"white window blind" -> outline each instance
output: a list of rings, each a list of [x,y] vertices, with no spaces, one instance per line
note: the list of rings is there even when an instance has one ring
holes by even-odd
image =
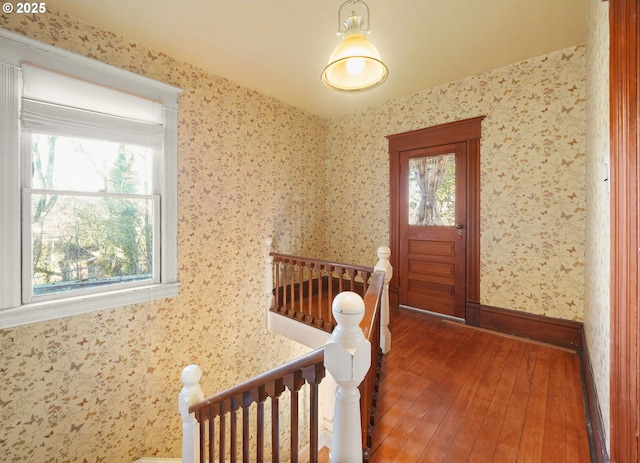
[[[22,63],[23,81],[22,105],[21,112],[23,131],[33,133],[47,133],[64,136],[76,136],[136,144],[160,150],[164,139],[163,108],[161,103],[91,82],[66,75],[26,63]]]

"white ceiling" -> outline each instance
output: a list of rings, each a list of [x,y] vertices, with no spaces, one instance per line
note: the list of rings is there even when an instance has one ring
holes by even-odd
[[[341,40],[336,34],[338,10],[344,0],[47,0],[46,8],[63,12],[202,68],[215,74],[323,117],[329,117],[353,112],[394,98],[584,42],[588,0],[365,0],[371,12],[371,33],[368,38],[378,49],[389,70],[389,77],[382,86],[364,93],[346,94],[332,92],[322,85],[320,75],[331,52]]]

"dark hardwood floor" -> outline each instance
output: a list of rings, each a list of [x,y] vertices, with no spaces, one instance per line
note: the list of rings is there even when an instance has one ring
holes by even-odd
[[[590,455],[582,388],[579,358],[576,353],[471,327],[429,315],[398,309],[391,313],[392,351],[384,356],[370,463],[463,462],[541,462],[558,463],[590,462]]]

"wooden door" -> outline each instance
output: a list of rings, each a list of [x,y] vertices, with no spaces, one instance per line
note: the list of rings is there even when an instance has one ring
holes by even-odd
[[[484,115],[468,119],[388,136],[390,169],[390,236],[391,260],[394,270],[390,286],[390,304],[396,307],[400,304],[449,314],[465,319],[468,324],[477,326],[479,322],[480,300],[480,147],[481,125]],[[401,173],[405,159],[455,152],[456,164],[455,182],[456,186],[456,202],[460,203],[455,209],[455,221],[453,226],[447,225],[435,230],[424,240],[418,233],[427,232],[408,226],[408,201],[403,191],[408,191],[408,176]],[[437,285],[445,280],[425,281],[424,273],[433,273],[440,267],[440,272],[449,273],[450,289],[447,297],[447,290]],[[450,256],[439,255],[447,252],[424,248],[448,247]],[[447,298],[454,301],[444,309]],[[453,265],[447,270],[442,270],[446,265]],[[461,225],[459,230],[454,225]]]
[[[465,309],[465,272],[466,160],[466,142],[441,146],[402,152],[400,156],[400,177],[399,181],[400,215],[400,304],[406,306],[435,312],[464,319]]]

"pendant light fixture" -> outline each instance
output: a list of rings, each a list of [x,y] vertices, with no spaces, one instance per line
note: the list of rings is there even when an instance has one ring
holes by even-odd
[[[369,8],[362,0],[347,0],[341,6],[338,13],[338,26],[337,35],[343,36],[343,40],[335,49],[329,58],[329,62],[322,72],[322,82],[329,88],[335,91],[353,93],[372,89],[383,83],[387,78],[388,70],[374,45],[367,41],[365,37],[370,31]],[[348,5],[353,7],[348,18],[341,23],[343,9]],[[356,13],[355,9],[360,4],[366,14],[366,24],[362,17]]]

